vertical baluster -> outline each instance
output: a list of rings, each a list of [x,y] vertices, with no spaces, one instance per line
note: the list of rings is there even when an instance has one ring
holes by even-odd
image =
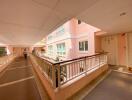
[[[79,60],[79,75],[81,72],[81,62]]]
[[[77,75],[79,75],[79,64],[81,63],[77,62]]]
[[[67,76],[68,78],[67,74],[67,70],[68,66],[66,64],[65,68],[66,72],[66,82],[67,80]]]
[[[81,71],[80,69],[81,69],[80,65],[81,67],[81,62],[79,60],[79,73],[80,75]]]
[[[90,64],[89,70],[90,68],[91,70],[92,65],[91,58],[89,58]]]
[[[92,58],[90,58],[90,70],[92,67]]]
[[[73,71],[74,78],[76,75],[76,65],[75,67],[76,62],[77,61],[73,62],[73,68],[74,66]]]
[[[56,66],[52,65],[52,79],[53,87],[56,88],[56,78],[55,67]]]
[[[106,65],[108,62],[108,55],[106,53],[105,57],[106,55]]]
[[[84,59],[84,70],[86,73],[86,65],[87,67],[86,62],[86,56]]]
[[[71,65],[72,69],[71,67],[72,71],[71,72],[73,78],[73,63],[71,63]]]
[[[101,55],[99,55],[99,67],[101,67],[101,63],[100,58]]]
[[[71,72],[70,63],[69,65],[69,78],[70,80]]]
[[[86,62],[86,66],[85,71],[87,71],[87,66],[88,68],[87,62],[87,58],[85,58]]]
[[[57,73],[58,81],[58,86],[59,88],[61,84],[59,83],[61,82],[60,79],[61,78],[60,73],[60,64],[58,64],[57,67],[57,71],[58,75]]]
[[[82,71],[82,61],[80,61],[80,74]]]
[[[75,74],[77,77],[77,64],[78,60],[75,64]]]

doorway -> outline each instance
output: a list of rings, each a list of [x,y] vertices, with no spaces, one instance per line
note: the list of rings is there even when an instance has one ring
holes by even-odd
[[[118,39],[118,64],[124,66],[126,66],[126,34],[124,32],[123,34],[119,34]]]

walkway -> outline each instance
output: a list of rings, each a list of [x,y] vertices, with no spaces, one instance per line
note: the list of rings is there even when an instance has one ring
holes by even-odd
[[[114,71],[113,71],[98,85],[96,85],[98,86],[94,88],[84,99],[85,100],[132,100],[132,74],[125,74],[120,72]]]
[[[37,86],[35,82],[34,76],[33,76],[31,68],[32,67],[30,61],[26,60],[23,58],[19,58],[17,59],[9,65],[7,69],[2,73],[0,75],[0,100],[41,100],[41,98],[38,91]]]

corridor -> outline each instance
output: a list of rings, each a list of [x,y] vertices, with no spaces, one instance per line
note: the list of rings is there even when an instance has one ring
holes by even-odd
[[[112,71],[107,77],[104,77],[106,78],[92,90],[83,100],[132,100],[132,74],[128,73],[127,74],[125,73],[120,72],[116,71]]]
[[[8,65],[7,69],[2,73],[0,75],[0,100],[41,100],[41,98],[39,94],[39,92],[37,88],[37,86],[35,82],[34,76],[33,76],[31,68],[32,66],[30,61],[29,60],[25,60],[25,59],[21,57],[22,58],[18,58],[13,61],[10,65]]]

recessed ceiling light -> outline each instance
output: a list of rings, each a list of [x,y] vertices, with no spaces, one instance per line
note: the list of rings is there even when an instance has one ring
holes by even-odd
[[[120,16],[122,16],[126,15],[126,12],[122,12],[121,14],[120,12]]]

